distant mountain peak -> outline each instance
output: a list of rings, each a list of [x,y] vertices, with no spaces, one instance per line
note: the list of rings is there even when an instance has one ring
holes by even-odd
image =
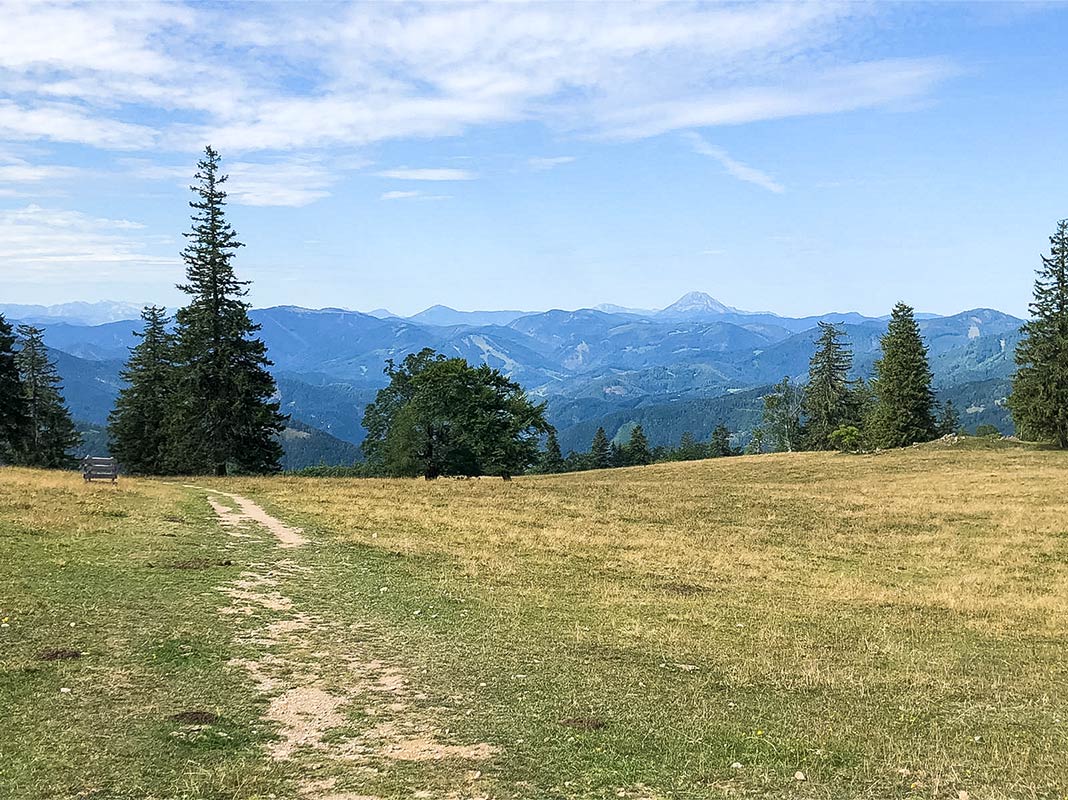
[[[739,313],[738,309],[725,305],[707,293],[699,291],[690,291],[682,296],[679,300],[665,308],[660,313],[668,316],[687,315],[705,315]]]

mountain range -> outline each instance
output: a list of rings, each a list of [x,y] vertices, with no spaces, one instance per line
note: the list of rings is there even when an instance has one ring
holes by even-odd
[[[381,310],[369,314],[341,309],[308,309],[287,305],[250,311],[273,360],[282,407],[294,420],[285,440],[287,467],[352,460],[364,433],[359,423],[365,405],[385,383],[384,364],[425,347],[501,369],[546,403],[564,449],[586,449],[596,427],[603,424],[611,437],[622,438],[640,421],[653,444],[673,444],[687,430],[704,439],[723,420],[744,440],[759,420],[763,389],[785,376],[803,381],[821,320],[841,324],[855,352],[855,376],[869,377],[887,321],[851,312],[794,318],[737,310],[701,292],[690,292],[667,308],[656,310],[621,309],[613,306],[569,311],[461,311],[438,305],[405,319]],[[954,399],[968,428],[986,422],[1012,431],[1004,404],[1022,319],[991,309],[976,309],[949,316],[919,315],[940,397]],[[130,319],[98,321],[113,313],[131,316],[129,305],[109,303],[58,307],[0,306],[9,320],[32,321],[45,327],[45,341],[54,351],[72,413],[88,428],[102,425],[121,385],[119,373],[141,323]]]

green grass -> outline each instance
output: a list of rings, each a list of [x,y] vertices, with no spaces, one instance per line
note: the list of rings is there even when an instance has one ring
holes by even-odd
[[[204,504],[175,487],[128,482],[83,486],[79,476],[2,469],[0,481],[0,616],[8,626],[0,630],[0,702],[5,710],[0,726],[0,798],[88,797],[115,798],[173,797],[208,798],[261,797],[286,785],[281,769],[262,758],[260,745],[266,736],[260,721],[260,703],[241,673],[224,668],[233,647],[233,629],[215,613],[219,603],[215,586],[237,573],[239,566],[176,570],[169,565],[192,558],[224,560],[230,556]],[[220,722],[198,731],[170,720],[170,716],[194,708],[219,714]],[[38,656],[53,648],[79,651],[80,659],[45,661]]]
[[[1068,798],[1068,504],[1063,495],[1068,466],[1063,453],[967,444],[855,457],[815,454],[742,458],[512,481],[403,481],[285,478],[204,482],[254,498],[277,517],[304,526],[309,546],[287,550],[221,533],[195,492],[170,484],[123,481],[117,493],[40,473],[0,470],[0,556],[17,589],[3,600],[3,702],[16,713],[0,722],[0,797],[68,797],[84,787],[103,797],[293,797],[310,780],[335,779],[333,789],[381,797],[634,797],[959,798]],[[401,716],[418,717],[442,743],[491,742],[499,751],[487,761],[349,761],[338,754],[391,714],[375,693],[358,692],[320,749],[299,751],[292,761],[272,762],[263,747],[278,730],[246,674],[225,666],[230,659],[263,656],[246,633],[283,613],[244,618],[215,613],[227,600],[215,589],[248,568],[269,569],[282,558],[301,569],[276,571],[277,590],[318,623],[294,641],[266,647],[295,674],[310,670],[330,691],[347,692],[370,661],[383,660],[403,671],[415,695]],[[216,712],[224,736],[178,736],[169,715],[191,707]],[[35,654],[47,647],[83,647],[90,655],[75,662],[38,662]],[[236,564],[179,570],[164,565],[195,559]]]

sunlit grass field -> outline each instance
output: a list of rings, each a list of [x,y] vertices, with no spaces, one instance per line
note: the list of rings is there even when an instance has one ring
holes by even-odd
[[[309,547],[284,552],[305,570],[284,585],[296,604],[355,633],[364,645],[401,665],[441,730],[460,741],[492,743],[497,754],[479,765],[439,761],[354,775],[322,753],[273,764],[262,752],[273,731],[246,679],[223,666],[246,644],[233,644],[239,621],[219,615],[214,587],[243,561],[275,558],[263,542],[225,542],[199,494],[176,483],[124,480],[118,486],[83,487],[78,478],[0,469],[0,615],[12,620],[0,634],[4,718],[0,720],[0,797],[67,797],[88,789],[103,797],[314,797],[301,782],[308,770],[326,771],[348,790],[378,797],[642,797],[838,797],[1068,798],[1068,455],[1031,449],[932,445],[871,456],[820,454],[767,455],[517,480],[415,481],[278,478],[197,481],[255,499],[277,517],[304,527]],[[229,724],[225,743],[182,740],[166,715],[188,706],[190,692]],[[228,556],[238,563],[209,570],[160,569],[167,559]],[[40,649],[84,647],[87,658],[42,663]],[[315,658],[341,663],[347,640],[332,633]],[[463,775],[466,790],[448,793]],[[185,644],[198,656],[175,656]]]

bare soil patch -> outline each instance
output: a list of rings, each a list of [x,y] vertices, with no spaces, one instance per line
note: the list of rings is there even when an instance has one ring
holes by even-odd
[[[38,654],[38,659],[44,661],[52,661],[77,659],[82,656],[82,652],[72,649],[47,649]]]
[[[310,569],[290,558],[264,563],[253,563],[233,581],[219,588],[232,602],[220,612],[249,616],[257,621],[239,637],[243,642],[257,646],[258,656],[232,660],[229,664],[246,672],[267,700],[266,718],[277,726],[277,738],[267,749],[273,760],[289,760],[301,753],[317,752],[332,760],[364,764],[370,769],[380,768],[383,761],[485,760],[498,751],[488,743],[460,744],[443,741],[429,719],[411,704],[425,696],[411,688],[402,668],[357,650],[347,628],[343,632],[335,622],[295,609],[293,600],[281,590],[282,581],[302,578]],[[242,496],[215,492],[237,504],[236,511],[209,495],[209,502],[229,534],[247,536],[249,522],[270,530],[280,548],[296,548],[308,543],[301,530],[282,523]],[[330,736],[331,732],[354,724],[346,709],[360,708],[377,723],[356,735],[344,737]],[[329,791],[310,780],[304,782],[301,796],[357,800],[365,795]],[[323,663],[344,664],[345,680],[327,682],[321,672]]]
[[[591,731],[603,729],[607,726],[607,722],[598,718],[588,717],[574,717],[560,720],[562,726],[582,731]]]
[[[181,724],[192,725],[202,725],[213,724],[219,720],[219,716],[211,712],[200,710],[187,710],[178,713],[171,716],[170,719]]]

